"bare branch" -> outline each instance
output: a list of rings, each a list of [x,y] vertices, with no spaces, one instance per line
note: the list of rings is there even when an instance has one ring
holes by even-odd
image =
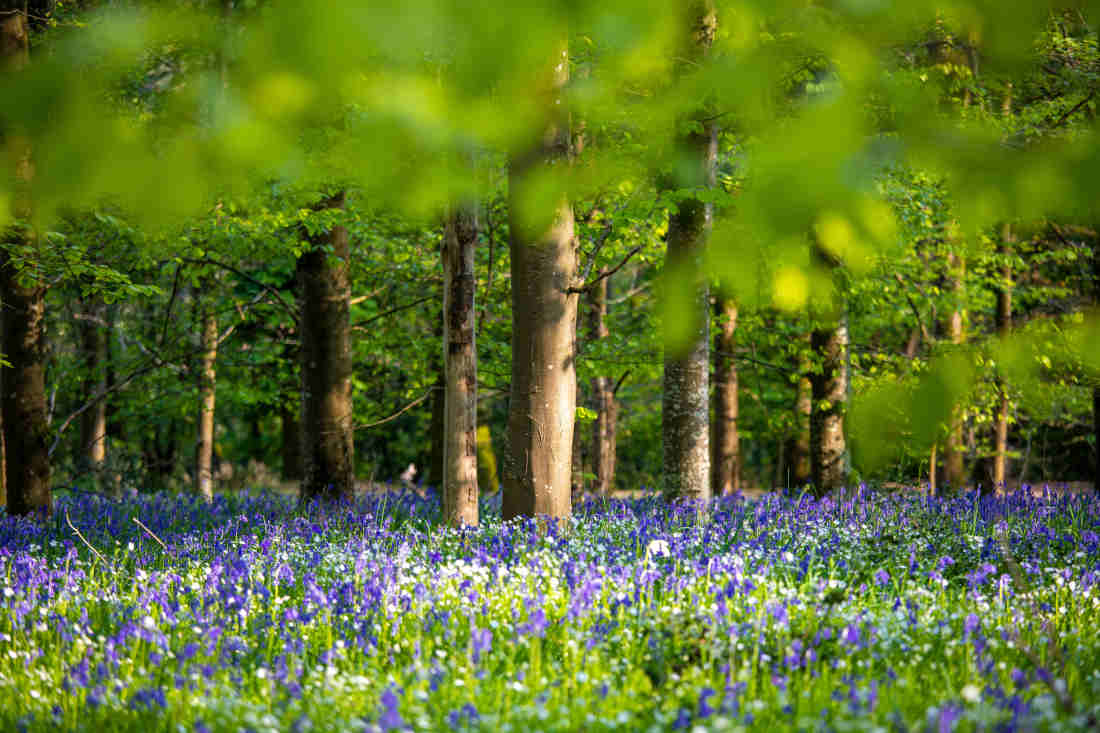
[[[379,426],[392,421],[396,419],[409,410],[423,402],[432,394],[433,389],[430,389],[422,395],[405,406],[395,413],[385,418],[366,424],[355,426],[354,430],[367,429]]]
[[[572,287],[567,289],[567,293],[583,293],[588,292],[603,280],[614,274],[624,267],[633,256],[643,249],[644,245],[639,245],[634,248],[612,269],[603,271],[597,278],[580,287]]]

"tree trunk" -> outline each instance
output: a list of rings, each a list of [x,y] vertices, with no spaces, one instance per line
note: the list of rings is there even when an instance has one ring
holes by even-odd
[[[848,384],[847,361],[848,335],[847,318],[843,316],[835,328],[815,329],[811,335],[811,347],[822,361],[821,370],[811,376],[812,410],[810,425],[810,452],[812,485],[819,495],[844,486],[846,482],[846,456],[847,448],[844,426]]]
[[[934,441],[930,448],[929,469],[929,486],[930,494],[935,495],[937,487],[937,465],[938,459],[937,452],[938,444]]]
[[[105,309],[100,303],[90,303],[80,325],[85,377],[83,381],[83,394],[86,401],[94,400],[107,389],[107,332],[104,326]],[[107,425],[107,399],[101,398],[81,415],[80,445],[86,467],[92,478],[93,485],[98,488],[103,482],[103,472],[106,455]]]
[[[348,273],[350,250],[348,232],[344,226],[334,226],[329,231],[308,238],[311,248],[300,256],[297,265],[301,303],[300,309],[301,407],[303,475],[300,492],[301,500],[321,499],[328,500],[350,499],[354,493],[354,452],[352,398],[352,363],[350,329],[350,283]],[[341,192],[325,199],[317,206],[318,210],[345,208],[345,194]]]
[[[512,378],[508,420],[509,448],[505,462],[503,518],[543,516],[558,519],[571,515],[571,461],[576,402],[575,335],[578,297],[568,289],[576,285],[577,265],[574,213],[564,189],[548,198],[545,187],[554,162],[568,161],[570,142],[568,120],[560,94],[568,78],[568,52],[562,45],[546,92],[548,127],[541,146],[525,155],[513,156],[509,172],[510,247],[512,282]],[[537,210],[552,201],[550,210]]]
[[[712,224],[713,206],[707,201],[690,196],[681,200],[670,216],[666,238],[666,271],[683,273],[688,281],[677,286],[694,288],[696,335],[691,344],[680,353],[666,352],[664,362],[662,413],[664,495],[671,500],[707,501],[711,495],[709,432],[709,295],[706,275],[701,270],[701,261]],[[689,174],[677,182],[679,188],[713,188],[716,182],[717,126],[699,119],[700,131],[695,131],[676,141],[688,165]],[[717,30],[717,16],[710,1],[693,4],[694,15],[690,47],[684,50],[696,61],[704,57],[712,44]]]
[[[38,511],[52,512],[47,416],[44,378],[45,368],[45,328],[44,287],[25,282],[5,250],[0,253],[0,298],[4,305],[2,335],[2,351],[9,365],[2,368],[2,410],[6,453],[7,506],[9,515],[22,515]],[[29,231],[13,228],[8,234],[8,244],[19,246],[34,236]],[[25,237],[23,242],[16,241],[16,237]]]
[[[0,301],[4,305],[0,338],[0,348],[9,365],[0,369],[0,404],[6,452],[6,507],[9,515],[23,515],[38,512],[52,513],[47,415],[44,383],[45,361],[45,287],[38,283],[33,262],[24,261],[22,269],[17,269],[5,247],[0,253]],[[0,68],[15,72],[25,66],[29,58],[29,24],[23,5],[8,2],[0,5],[6,12],[0,16]],[[17,139],[8,139],[7,146],[15,155],[15,194],[11,213],[17,222],[28,222],[32,216],[32,205],[28,189],[34,174],[30,145]],[[17,223],[1,234],[6,245],[20,247],[32,244],[36,234],[24,223]]]
[[[477,418],[477,360],[475,336],[475,250],[478,234],[477,212],[471,207],[460,204],[452,210],[447,219],[443,241],[444,296],[444,357],[445,391],[443,458],[443,497],[444,521],[455,527],[478,525]]]
[[[963,429],[963,418],[962,405],[956,405],[953,410],[947,438],[944,447],[944,479],[951,489],[956,491],[965,487],[966,479],[964,460]],[[950,317],[949,328],[951,343],[957,346],[962,345],[965,339],[964,326],[964,312],[962,302],[964,282],[965,264],[962,259],[952,254],[949,259],[951,286],[956,301]]]
[[[795,412],[796,433],[791,458],[791,485],[802,487],[813,482],[812,468],[810,455],[811,433],[811,418],[813,402],[813,389],[811,379],[808,375],[809,366],[803,363],[802,376],[798,379]]]
[[[617,404],[611,377],[599,376],[592,379],[592,393],[597,417],[593,429],[591,453],[595,480],[594,490],[597,495],[609,496],[613,490],[616,461]],[[590,326],[590,338],[595,341],[605,339],[610,335],[606,321],[608,305],[609,277],[603,277],[591,292],[588,311]]]
[[[213,497],[213,472],[212,468],[215,420],[217,336],[218,338],[217,320],[209,302],[203,302],[200,297],[199,305],[201,309],[200,328],[200,369],[198,377],[199,413],[194,482],[194,490],[205,500],[209,502]]]
[[[994,491],[1005,491],[1006,473],[1008,424],[1010,405],[1007,389],[1002,376],[997,379],[1000,402],[995,424],[995,448],[992,478]],[[997,290],[996,328],[999,335],[1003,338],[1008,336],[1012,320],[1012,267],[1006,260],[1001,269],[1001,282]],[[1006,224],[998,251],[1004,258],[1011,254],[1013,237],[1011,225]],[[1006,105],[1011,105],[1011,96],[1006,98]]]
[[[719,320],[719,328],[716,338],[714,358],[715,386],[712,431],[713,467],[713,491],[715,495],[729,495],[740,489],[740,447],[738,425],[738,375],[734,352],[736,344],[737,305],[732,299],[719,299],[715,301],[715,313]]]

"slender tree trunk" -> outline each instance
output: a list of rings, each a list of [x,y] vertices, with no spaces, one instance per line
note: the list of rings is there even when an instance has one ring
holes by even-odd
[[[80,323],[80,327],[85,376],[83,383],[83,393],[85,400],[92,400],[107,388],[107,332],[104,327],[105,309],[100,303],[90,303]],[[104,397],[81,415],[80,444],[86,466],[92,477],[93,484],[98,487],[103,483],[103,470],[106,457],[107,423],[107,401]]]
[[[443,500],[445,521],[454,527],[476,526],[478,522],[477,417],[477,361],[475,337],[475,249],[479,228],[475,208],[461,204],[452,210],[447,219],[443,242],[444,296],[444,356],[445,390],[443,472]]]
[[[935,495],[937,488],[937,480],[938,444],[934,441],[930,449],[929,470],[929,486],[931,495]]]
[[[956,405],[953,412],[946,442],[944,448],[944,478],[952,490],[959,490],[965,487],[966,479],[964,460],[963,429],[963,418],[962,405]],[[962,259],[952,254],[949,259],[951,270],[951,287],[956,301],[950,317],[949,328],[951,343],[957,346],[962,345],[965,339],[964,324],[964,313],[962,301],[964,284],[965,264]]]
[[[822,494],[844,486],[847,480],[846,469],[847,446],[844,425],[848,385],[847,360],[848,336],[847,317],[842,317],[835,328],[815,329],[811,334],[812,349],[822,360],[822,370],[811,377],[812,397],[812,412],[810,424],[810,448],[812,483],[815,491]]]
[[[561,93],[568,78],[568,53],[563,43],[545,90],[548,124],[541,146],[525,154],[512,157],[509,173],[510,248],[512,281],[512,378],[508,420],[509,446],[505,463],[503,518],[543,516],[555,519],[571,516],[570,482],[576,394],[575,335],[578,297],[568,290],[576,285],[577,265],[574,213],[564,190],[549,199],[544,190],[554,162],[562,163],[569,159],[570,133]],[[552,209],[539,211],[537,207],[552,199]]]
[[[24,261],[18,270],[5,247],[0,253],[0,300],[3,304],[2,331],[0,335],[0,348],[9,365],[0,369],[0,404],[6,451],[6,504],[9,515],[23,515],[35,512],[52,513],[52,499],[47,435],[48,431],[44,380],[45,364],[45,287],[38,283],[33,263]],[[29,59],[29,26],[23,3],[0,2],[0,9],[7,11],[0,16],[0,70],[14,72],[24,67]],[[8,150],[15,153],[15,172],[16,189],[11,213],[17,222],[28,222],[32,215],[32,204],[28,188],[34,176],[30,145],[17,139],[7,139]],[[35,233],[24,223],[17,223],[0,234],[6,244],[16,247],[34,245]]]
[[[736,345],[737,305],[733,300],[719,298],[715,303],[715,313],[719,320],[719,328],[716,338],[714,357],[715,384],[712,433],[712,447],[713,491],[715,495],[729,495],[740,489],[740,444],[738,426],[739,399],[738,394],[738,375],[734,352]]]
[[[301,302],[300,345],[302,391],[301,410],[303,475],[300,493],[301,500],[321,499],[328,500],[348,499],[354,495],[354,452],[352,398],[352,365],[350,327],[350,283],[348,273],[350,247],[347,229],[343,226],[333,226],[328,232],[310,237],[311,249],[301,255],[297,264]],[[345,194],[341,192],[325,199],[318,206],[319,210],[345,208]]]
[[[796,434],[790,459],[791,465],[791,486],[805,486],[813,481],[810,453],[811,435],[811,419],[813,400],[812,383],[808,373],[809,368],[807,364],[803,364],[802,376],[798,379],[795,412]]]
[[[200,297],[200,368],[198,377],[199,413],[194,480],[194,490],[205,500],[209,502],[213,497],[213,456],[215,417],[217,341],[218,333],[217,320],[209,302],[204,302]]]
[[[696,335],[688,347],[679,353],[666,352],[664,364],[662,415],[664,495],[673,500],[707,501],[711,496],[709,429],[709,295],[706,277],[700,266],[713,218],[713,204],[696,197],[685,197],[670,215],[667,235],[666,270],[683,274],[689,282],[675,285],[694,288]],[[713,123],[698,121],[702,131],[695,131],[677,141],[681,154],[688,160],[691,173],[678,183],[680,188],[713,188],[716,180],[717,128]],[[684,50],[697,60],[705,57],[717,32],[717,15],[711,2],[699,2],[692,5],[694,13],[690,47]]]
[[[592,379],[592,390],[596,414],[591,451],[595,481],[594,491],[601,496],[609,496],[613,490],[616,465],[617,404],[611,377],[598,376]],[[590,338],[596,341],[607,338],[610,333],[607,325],[609,277],[604,277],[591,292],[591,298],[589,302]]]
[[[1005,490],[1007,455],[1007,443],[1010,403],[1006,386],[1002,376],[997,381],[1000,402],[995,424],[995,449],[993,471],[993,491],[1001,491]],[[1012,267],[1006,260],[1001,269],[1001,282],[997,290],[996,328],[1000,336],[1007,337],[1012,321]],[[1005,224],[1002,240],[998,248],[999,254],[1007,258],[1012,252],[1013,235],[1011,225]],[[1006,96],[1006,105],[1011,106],[1011,96]]]

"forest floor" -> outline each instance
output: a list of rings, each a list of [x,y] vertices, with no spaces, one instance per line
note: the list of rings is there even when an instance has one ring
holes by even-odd
[[[380,731],[950,730],[1095,730],[1100,708],[1100,497],[1090,494],[923,497],[914,492],[867,492],[823,499],[774,494],[717,501],[703,522],[694,508],[645,499],[586,503],[567,533],[525,522],[501,523],[499,494],[483,499],[481,526],[460,531],[440,526],[437,497],[368,491],[352,502],[322,509],[270,491],[220,492],[210,505],[188,492],[145,493],[114,502],[87,494],[59,498],[53,522],[0,517],[0,730]]]

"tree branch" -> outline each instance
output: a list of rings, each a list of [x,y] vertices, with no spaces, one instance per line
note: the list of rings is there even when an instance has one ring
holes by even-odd
[[[355,426],[353,430],[368,429],[382,425],[396,419],[409,410],[423,402],[431,395],[433,390],[429,389],[428,391],[399,410],[395,413],[385,418],[366,424]]]
[[[401,311],[412,308],[425,302],[435,299],[436,295],[432,294],[415,300],[409,303],[397,306],[388,310],[370,317],[359,323],[354,324],[352,328],[360,329],[368,324],[380,319]]]
[[[603,271],[597,278],[579,287],[569,287],[566,292],[571,293],[587,293],[603,280],[614,274],[624,267],[633,256],[643,249],[644,245],[639,245],[634,248],[612,269]],[[596,256],[593,255],[593,262]]]
[[[200,259],[189,259],[184,261],[194,264],[205,264],[219,267],[240,277],[259,287],[274,297],[280,306],[297,322],[299,316],[298,309],[287,301],[278,290],[262,282],[245,272],[229,264],[208,257]]]
[[[931,344],[932,340],[926,327],[916,304],[909,292],[906,284],[900,273],[895,272],[895,278],[901,285],[907,301],[917,321],[918,326],[925,343]]]

